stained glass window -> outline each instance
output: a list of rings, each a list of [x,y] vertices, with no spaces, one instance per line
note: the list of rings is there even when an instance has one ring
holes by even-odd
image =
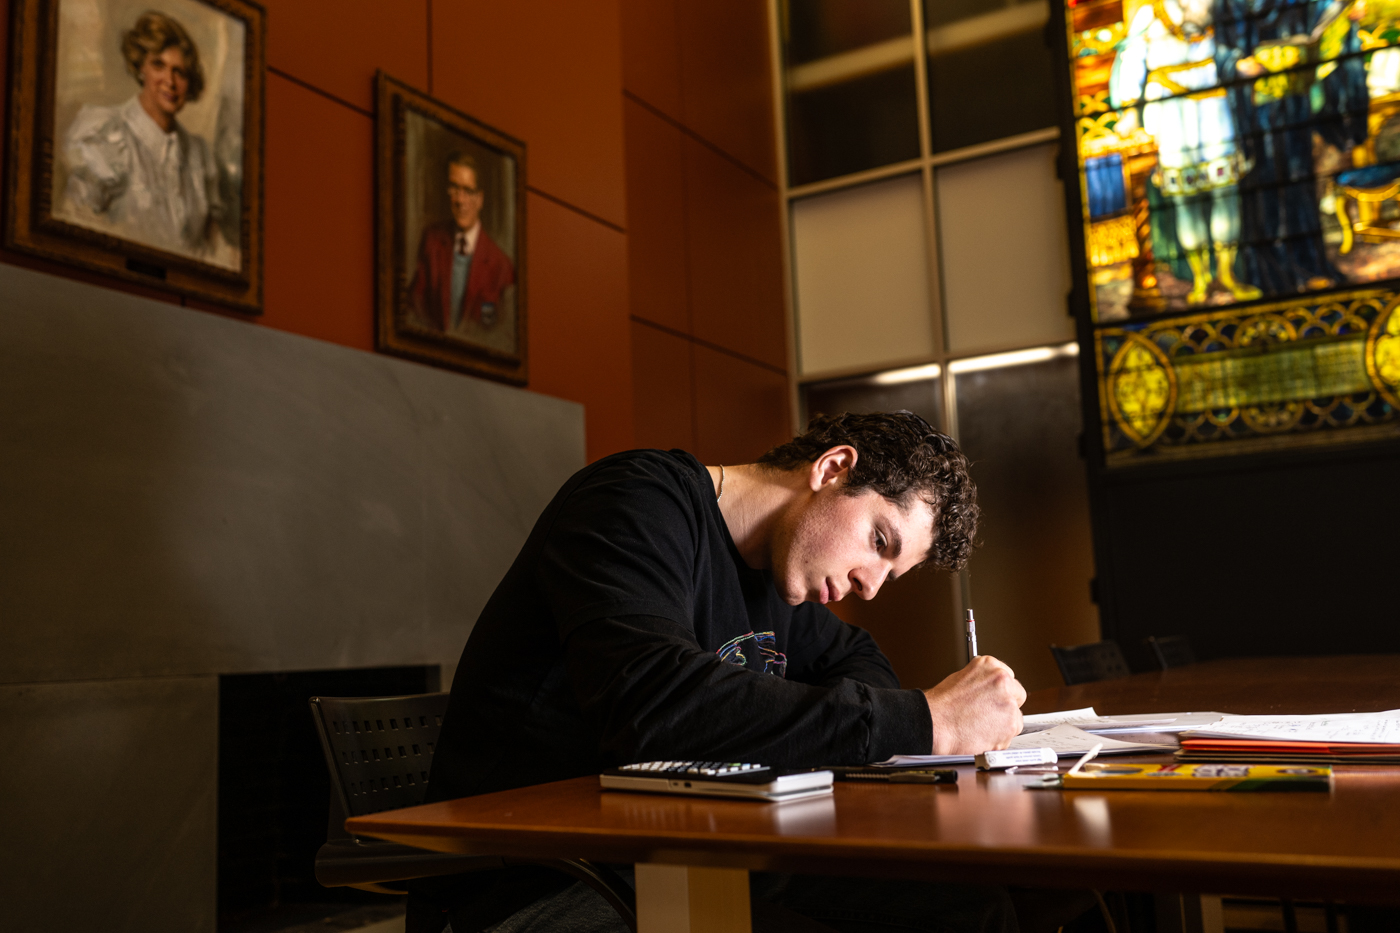
[[[1400,0],[1066,0],[1065,27],[1073,97],[1091,316],[1095,327],[1105,444],[1110,462],[1132,461],[1146,454],[1191,456],[1247,450],[1258,446],[1348,440],[1395,432],[1400,391],[1400,90]]]

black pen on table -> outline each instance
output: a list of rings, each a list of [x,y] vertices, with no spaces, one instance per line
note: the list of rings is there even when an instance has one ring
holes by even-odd
[[[978,657],[978,653],[976,633],[976,624],[973,610],[969,608],[966,612],[966,621],[965,623],[969,662]]]

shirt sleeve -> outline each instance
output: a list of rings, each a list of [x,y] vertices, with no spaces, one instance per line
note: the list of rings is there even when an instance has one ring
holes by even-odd
[[[84,105],[70,126],[65,145],[65,155],[69,169],[69,178],[64,194],[70,204],[96,213],[105,212],[128,187],[132,168],[132,143],[123,126],[118,108]]]
[[[732,665],[700,647],[687,629],[665,618],[647,615],[599,617],[576,627],[564,643],[565,663],[571,685],[585,717],[597,728],[603,759],[615,764],[652,760],[748,760],[789,767],[870,763],[898,754],[928,753],[932,746],[931,718],[922,692],[870,685],[848,676],[835,676],[827,683],[802,683]]]

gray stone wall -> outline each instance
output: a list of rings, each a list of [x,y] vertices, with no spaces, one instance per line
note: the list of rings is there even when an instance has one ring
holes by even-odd
[[[4,812],[0,848],[0,896],[6,930],[39,932],[88,930],[211,933],[215,929],[218,678],[207,676],[0,685],[0,732],[12,762],[0,771],[0,809]]]
[[[39,846],[24,871],[0,870],[0,903],[34,905],[32,930],[102,927],[181,931],[213,928],[215,677],[221,673],[421,664],[453,665],[480,609],[557,487],[585,461],[582,406],[487,382],[0,264],[0,738],[9,749],[43,747],[51,762],[33,784],[7,772],[0,811],[8,853]],[[91,886],[88,867],[61,868],[71,847],[118,870],[122,884]],[[56,824],[16,816],[49,803],[57,786],[73,812]],[[133,764],[171,776],[165,783],[119,773]],[[147,841],[135,848],[128,821],[138,813]],[[167,856],[178,856],[180,883],[170,883]]]

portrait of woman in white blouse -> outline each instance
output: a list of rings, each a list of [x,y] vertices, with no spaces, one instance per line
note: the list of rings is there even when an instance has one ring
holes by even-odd
[[[60,30],[60,75],[66,58],[73,92],[85,84],[98,101],[70,101],[77,109],[68,124],[58,123],[54,145],[67,177],[54,179],[54,214],[62,220],[192,259],[230,269],[239,269],[238,229],[241,157],[241,94],[233,95],[234,80],[211,89],[210,72],[217,78],[235,71],[241,52],[241,30],[228,29],[218,11],[186,2],[181,5],[209,11],[201,24],[213,36],[214,70],[181,19],[167,12],[147,9],[127,19],[124,29],[111,4],[95,0],[65,0]],[[79,32],[94,34],[97,56],[85,55]],[[202,102],[198,119],[188,126],[183,116]],[[102,15],[82,17],[83,7]],[[61,93],[56,102],[61,113],[65,102]],[[105,86],[94,92],[94,76]],[[124,90],[125,100],[110,100]],[[207,101],[212,90],[221,96]]]

